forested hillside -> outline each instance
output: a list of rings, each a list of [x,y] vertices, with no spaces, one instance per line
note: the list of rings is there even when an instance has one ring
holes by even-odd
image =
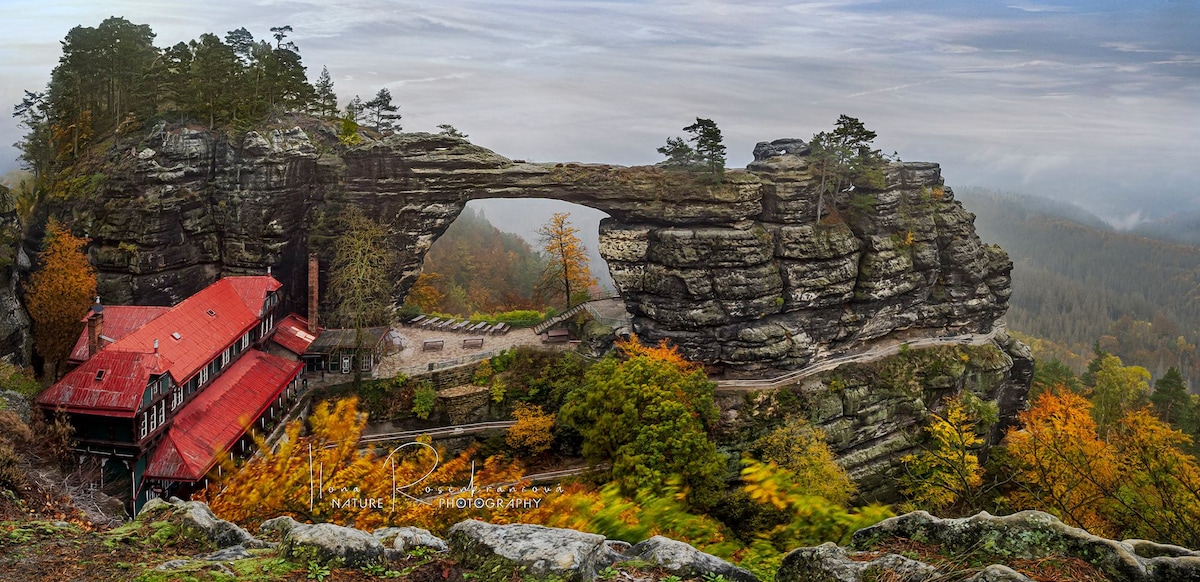
[[[976,188],[965,188],[957,193],[967,207],[978,215],[976,226],[982,240],[1002,246],[1014,260],[1013,293],[1007,318],[1010,328],[1042,340],[1034,342],[1041,358],[1056,357],[1080,371],[1092,357],[1093,344],[1120,357],[1128,364],[1146,367],[1158,378],[1171,366],[1179,367],[1190,382],[1200,377],[1200,361],[1194,358],[1200,330],[1200,249],[1106,229],[1084,210],[1035,198],[996,193]]]
[[[546,264],[546,259],[530,247],[526,241],[517,235],[500,231],[489,222],[483,213],[468,207],[463,211],[442,236],[435,241],[425,259],[424,272],[408,299],[426,311],[469,315],[475,312],[497,312],[541,307],[541,302],[536,300],[534,292]]]

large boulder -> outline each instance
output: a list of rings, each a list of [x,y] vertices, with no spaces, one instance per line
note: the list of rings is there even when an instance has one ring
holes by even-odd
[[[349,567],[358,567],[379,563],[384,559],[384,547],[377,538],[360,530],[326,523],[316,524],[297,524],[291,525],[284,535],[282,545],[283,556],[301,561],[313,560],[323,563],[332,563]]]
[[[671,573],[683,576],[698,577],[719,575],[735,582],[757,582],[756,577],[748,571],[733,565],[713,555],[701,551],[685,543],[660,536],[655,536],[632,546],[626,553],[627,557],[652,563]]]
[[[180,527],[187,534],[209,542],[220,548],[225,548],[239,545],[249,548],[261,548],[267,545],[235,524],[218,518],[205,503],[197,501],[182,501],[176,498],[167,501],[157,498],[146,503],[138,515],[139,521],[159,520],[178,521]]]
[[[448,544],[443,540],[433,535],[430,531],[415,527],[387,527],[375,530],[372,534],[386,547],[390,547],[402,553],[407,553],[418,547],[426,547],[439,552],[448,550]]]
[[[468,520],[455,525],[449,530],[448,541],[452,557],[465,566],[484,571],[508,574],[515,570],[521,570],[527,575],[537,578],[558,577],[573,582],[590,582],[598,571],[614,562],[620,557],[609,548],[603,536],[570,530],[523,524],[496,525],[474,520]]]

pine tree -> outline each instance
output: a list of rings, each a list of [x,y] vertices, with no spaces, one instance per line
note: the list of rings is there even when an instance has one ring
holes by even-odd
[[[722,176],[725,169],[725,156],[726,148],[723,144],[722,134],[714,121],[697,117],[695,123],[683,129],[693,135],[688,139],[694,144],[693,148],[697,159],[704,166],[708,173],[714,176]]]
[[[877,136],[875,132],[868,130],[860,120],[844,115],[840,115],[832,132],[818,132],[809,142],[811,166],[819,178],[818,193],[818,205],[816,219],[819,223],[824,213],[825,198],[828,194],[836,204],[838,195],[859,185],[882,187],[883,178],[881,168],[883,157],[879,150],[871,148],[871,144]]]
[[[396,112],[399,106],[393,104],[390,90],[385,87],[380,89],[374,98],[363,105],[367,115],[367,124],[380,132],[393,132],[402,129],[398,121],[402,116]]]
[[[329,118],[335,117],[338,113],[337,98],[333,88],[333,82],[327,68],[323,67],[321,73],[315,86],[315,95],[314,108],[317,114],[324,117]]]

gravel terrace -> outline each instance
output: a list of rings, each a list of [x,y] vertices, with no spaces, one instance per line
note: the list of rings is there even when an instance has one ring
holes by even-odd
[[[541,336],[535,335],[530,328],[514,329],[503,335],[484,335],[443,330],[433,330],[397,324],[394,328],[403,338],[403,349],[386,356],[374,372],[376,378],[390,378],[401,372],[410,375],[429,371],[429,364],[444,364],[438,367],[450,367],[451,363],[469,363],[474,357],[476,361],[496,354],[500,351],[522,345],[537,346],[546,349],[572,349],[575,343],[543,343]],[[423,350],[424,342],[429,340],[444,340],[443,350]],[[463,340],[469,338],[484,338],[482,347],[463,348]]]

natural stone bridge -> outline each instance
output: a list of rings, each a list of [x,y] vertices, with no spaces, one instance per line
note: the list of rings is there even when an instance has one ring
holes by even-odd
[[[339,212],[353,204],[388,226],[403,269],[395,293],[401,301],[419,273],[424,254],[470,200],[485,198],[552,198],[585,205],[611,214],[600,226],[600,248],[638,333],[650,342],[667,336],[689,356],[735,374],[798,368],[827,352],[914,326],[985,333],[1005,311],[1010,290],[1011,262],[1000,248],[980,244],[972,218],[943,186],[938,165],[926,163],[893,164],[887,169],[885,189],[844,194],[836,219],[815,225],[816,191],[803,143],[793,139],[760,144],[747,171],[729,171],[719,184],[704,175],[645,167],[515,162],[462,140],[431,134],[400,134],[349,149],[341,147],[328,124],[302,119],[297,127],[248,133],[236,147],[217,134],[191,129],[157,129],[147,138],[114,151],[108,180],[94,199],[66,202],[53,209],[87,230],[105,301],[167,304],[183,298],[223,273],[263,272],[269,265],[294,295],[304,293],[304,258],[311,249],[328,259]]]

